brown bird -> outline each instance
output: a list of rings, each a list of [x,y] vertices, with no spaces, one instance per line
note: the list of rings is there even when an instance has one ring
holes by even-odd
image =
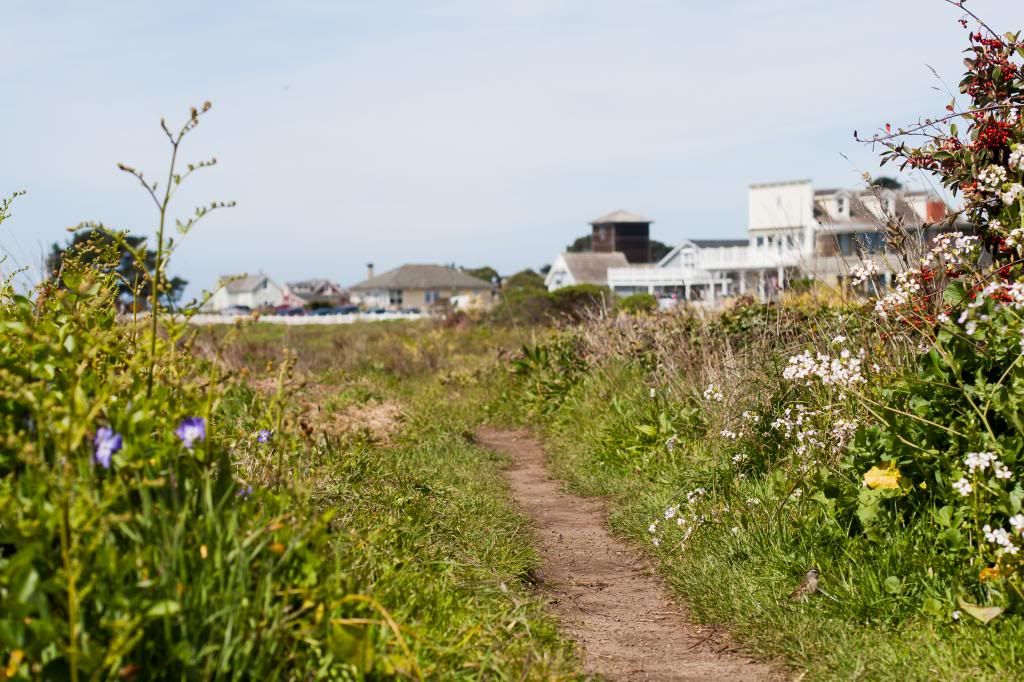
[[[818,582],[819,572],[817,568],[812,568],[807,571],[801,583],[793,591],[789,596],[790,601],[805,601],[811,595],[819,591]]]

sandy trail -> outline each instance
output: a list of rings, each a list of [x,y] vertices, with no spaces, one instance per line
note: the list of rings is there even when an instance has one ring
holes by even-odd
[[[538,550],[542,558],[538,574],[538,588],[549,598],[550,608],[559,618],[564,631],[577,642],[586,673],[611,680],[784,680],[786,676],[773,667],[753,661],[739,653],[721,632],[687,622],[684,611],[672,601],[663,583],[637,551],[613,537],[605,527],[606,512],[602,500],[582,498],[562,492],[560,483],[548,477],[543,448],[528,432],[481,428],[476,435],[482,445],[512,457],[514,463],[506,475],[517,503],[535,525]]]

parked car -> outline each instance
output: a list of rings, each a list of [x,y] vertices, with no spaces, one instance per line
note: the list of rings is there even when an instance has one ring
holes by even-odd
[[[296,307],[288,306],[280,306],[274,309],[274,315],[289,316],[301,316],[306,314],[304,307],[294,306]]]
[[[409,308],[402,311],[405,314],[420,314],[421,310],[418,308],[412,307],[414,308]]]
[[[365,311],[369,314],[383,314],[388,312],[386,308],[379,307]]]
[[[230,316],[249,315],[253,312],[250,307],[242,305],[236,305],[234,306],[228,306],[220,311],[220,315]]]
[[[359,312],[359,306],[352,304],[347,304],[335,308],[338,314],[351,314]]]

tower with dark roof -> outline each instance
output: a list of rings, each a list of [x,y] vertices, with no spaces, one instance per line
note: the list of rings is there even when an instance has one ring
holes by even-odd
[[[650,240],[650,225],[653,221],[647,218],[622,210],[618,210],[591,221],[592,233],[591,250],[599,253],[622,252],[629,263],[649,263],[651,259]]]

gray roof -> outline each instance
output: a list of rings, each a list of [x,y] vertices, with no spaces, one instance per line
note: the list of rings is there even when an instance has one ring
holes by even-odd
[[[617,223],[651,223],[655,221],[621,209],[612,212],[606,215],[591,221],[590,225],[595,225]]]
[[[422,290],[445,289],[472,290],[489,290],[493,287],[490,283],[453,268],[439,265],[421,264],[409,264],[378,275],[352,286],[351,289],[361,291],[369,291],[393,289],[398,290]]]
[[[566,252],[562,257],[576,282],[581,284],[585,283],[601,285],[607,285],[607,272],[610,267],[627,267],[629,264],[624,254],[620,252],[603,252],[599,253],[591,252],[574,253]]]
[[[315,278],[307,280],[292,282],[288,282],[287,285],[291,291],[297,295],[308,294],[314,295],[323,293],[332,289],[341,291],[341,287],[325,278]]]
[[[269,280],[268,276],[261,273],[250,275],[222,275],[220,280],[223,284],[226,291],[230,293],[239,293],[255,291],[261,285],[264,280]]]
[[[750,239],[692,239],[691,242],[699,248],[711,248],[720,247],[741,246],[745,246],[749,245]]]

